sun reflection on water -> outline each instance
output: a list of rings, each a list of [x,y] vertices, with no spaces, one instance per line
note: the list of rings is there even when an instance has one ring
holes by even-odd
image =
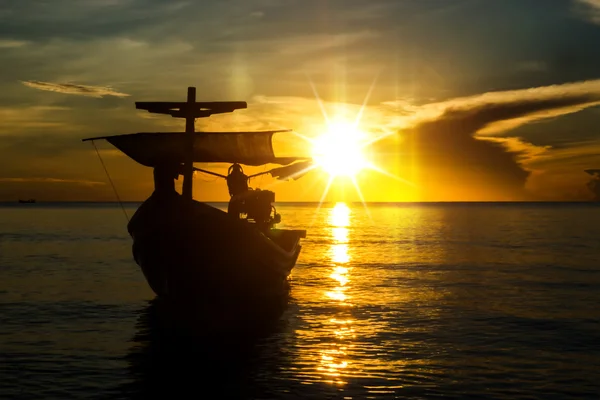
[[[347,265],[351,260],[349,229],[351,217],[351,210],[345,203],[338,203],[330,210],[329,221],[331,226],[332,244],[330,250],[331,272],[329,276],[332,280],[330,288],[325,294],[330,301],[334,301],[337,306],[342,307],[341,312],[351,306],[350,297],[346,293],[351,282],[350,273],[351,268]],[[323,375],[325,382],[338,385],[343,385],[348,383],[341,378],[350,365],[347,350],[353,344],[346,342],[354,337],[354,331],[352,327],[352,320],[348,318],[340,318],[336,316],[329,319],[332,329],[332,335],[335,341],[328,344],[326,349],[322,350],[320,364],[317,370]]]
[[[350,258],[348,250],[348,244],[335,244],[331,246],[331,259],[334,263],[345,264],[349,262]]]
[[[336,205],[332,208],[329,219],[331,226],[343,228],[350,226],[350,208],[344,203],[336,203]]]
[[[348,241],[348,229],[345,227],[334,227],[336,228],[332,228],[332,232],[334,241],[338,243],[347,243]]]

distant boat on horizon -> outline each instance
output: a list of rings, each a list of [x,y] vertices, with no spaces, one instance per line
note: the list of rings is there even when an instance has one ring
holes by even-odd
[[[36,203],[36,200],[32,198],[30,199],[19,199],[18,202],[21,203]]]
[[[594,198],[592,201],[596,202],[600,202],[600,169],[587,169],[583,171],[592,177],[590,181],[587,184],[588,189],[594,194]]]

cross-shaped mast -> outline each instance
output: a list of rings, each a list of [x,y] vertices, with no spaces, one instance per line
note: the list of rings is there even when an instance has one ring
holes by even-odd
[[[144,109],[151,113],[168,114],[175,118],[185,118],[186,122],[187,143],[185,157],[183,167],[183,179],[182,196],[191,202],[192,198],[192,182],[194,169],[193,165],[195,122],[196,118],[210,117],[212,114],[233,112],[234,110],[247,108],[247,102],[196,102],[196,87],[187,87],[187,102],[136,102],[136,109]]]

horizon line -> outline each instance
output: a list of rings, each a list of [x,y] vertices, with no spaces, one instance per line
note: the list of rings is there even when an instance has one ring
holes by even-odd
[[[595,200],[590,200],[462,200],[416,201],[365,201],[366,204],[420,204],[475,203],[598,203],[600,200]],[[80,204],[84,203],[95,204],[135,204],[142,203],[148,199],[138,200],[117,201],[113,200],[109,201],[81,200],[36,200],[35,203],[26,203],[29,204],[76,203]],[[334,204],[338,203],[355,204],[364,204],[360,201],[325,201],[321,202],[317,200],[313,201],[275,201],[274,204]],[[203,201],[195,200],[202,203],[223,204],[229,204],[228,200]],[[0,200],[0,204],[23,204],[16,200]]]

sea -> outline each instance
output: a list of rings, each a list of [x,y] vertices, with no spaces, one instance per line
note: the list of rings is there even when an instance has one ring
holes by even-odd
[[[282,216],[281,228],[307,229],[300,257],[290,277],[290,295],[286,309],[270,330],[239,347],[234,335],[223,343],[182,341],[164,333],[154,319],[155,298],[133,258],[126,223],[139,204],[53,203],[0,204],[0,399],[140,399],[144,398],[273,399],[600,399],[600,205],[592,203],[540,203],[278,204],[276,209]]]

